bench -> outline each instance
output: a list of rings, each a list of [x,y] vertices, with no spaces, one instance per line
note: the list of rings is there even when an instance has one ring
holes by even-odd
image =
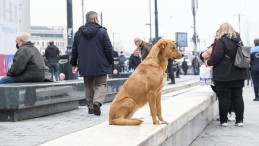
[[[65,80],[67,81],[53,82],[31,83],[24,83],[2,84],[0,86],[0,121],[16,121],[33,118],[66,111],[76,109],[78,108],[80,100],[85,100],[85,90],[83,80]],[[126,80],[126,78],[121,78],[119,79],[108,79],[107,84],[107,94],[105,102],[110,102],[114,97],[119,90],[122,85]]]

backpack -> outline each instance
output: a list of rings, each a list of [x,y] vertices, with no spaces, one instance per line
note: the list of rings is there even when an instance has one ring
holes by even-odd
[[[237,44],[236,42],[234,43],[238,46],[236,55],[234,60],[231,58],[226,54],[225,53],[225,57],[230,59],[234,64],[234,66],[241,68],[249,68],[251,58],[250,60],[250,51],[251,47],[243,46],[241,46],[241,41]],[[231,40],[234,42],[232,39]]]

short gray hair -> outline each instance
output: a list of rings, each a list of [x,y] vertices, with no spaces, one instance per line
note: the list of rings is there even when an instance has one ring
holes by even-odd
[[[255,38],[254,40],[254,44],[255,46],[259,46],[259,38]]]
[[[89,11],[86,15],[86,22],[88,22],[94,20],[95,17],[98,18],[98,14],[94,11]]]
[[[23,41],[26,42],[28,42],[30,37],[30,34],[25,32],[21,32],[16,36],[19,38]]]

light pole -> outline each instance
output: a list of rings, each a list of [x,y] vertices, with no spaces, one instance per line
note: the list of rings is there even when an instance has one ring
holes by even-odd
[[[193,30],[194,28],[193,32],[194,30],[192,41],[193,39],[194,45],[194,54],[197,55],[197,41],[196,26],[196,14],[198,7],[198,0],[192,0],[192,7],[193,21]]]
[[[155,13],[154,11],[155,17],[155,42],[159,41],[158,40],[158,35],[159,37],[158,32],[158,17],[157,4],[157,0],[155,0]]]
[[[84,26],[84,0],[82,0],[82,20]]]
[[[149,0],[149,13],[150,21],[149,19],[150,29],[150,37],[149,42],[151,42],[152,38],[152,33],[151,20],[151,0]]]
[[[152,34],[151,23],[145,23],[145,25],[149,25],[150,31],[150,35],[149,42],[151,42],[152,38]]]

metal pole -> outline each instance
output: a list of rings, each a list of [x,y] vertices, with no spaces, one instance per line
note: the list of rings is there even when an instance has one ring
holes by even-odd
[[[70,55],[71,55],[72,50],[73,34],[73,19],[72,4],[72,0],[67,0],[67,49],[66,53]]]
[[[196,7],[196,3],[194,2],[197,0],[192,0],[192,6],[193,20],[193,26],[194,24],[193,29],[194,33],[193,34],[193,39],[192,37],[194,44],[194,54],[197,55],[197,41],[196,26],[196,9],[197,11]]]
[[[102,10],[100,16],[101,22],[101,26],[103,26],[103,19]]]
[[[72,4],[72,0],[67,0],[67,48],[66,53],[67,57],[67,61],[64,66],[65,69],[63,70],[67,73],[65,73],[66,77],[66,80],[70,80],[74,79],[72,80],[78,79],[78,78],[77,74],[73,74],[72,71],[72,65],[71,67],[70,63],[72,52],[73,35],[73,17]]]
[[[159,41],[158,40],[158,35],[159,37],[158,32],[158,17],[157,4],[157,0],[155,0],[155,13],[154,11],[155,17],[155,42]]]
[[[82,18],[83,24],[83,26],[85,21],[84,20],[84,0],[82,0]]]
[[[149,42],[151,42],[152,38],[152,33],[151,20],[151,0],[149,0],[149,10],[150,20],[149,24],[150,22],[150,38]]]
[[[241,32],[240,27],[241,29],[240,24],[240,13],[238,14],[239,26],[239,34],[241,34]]]

